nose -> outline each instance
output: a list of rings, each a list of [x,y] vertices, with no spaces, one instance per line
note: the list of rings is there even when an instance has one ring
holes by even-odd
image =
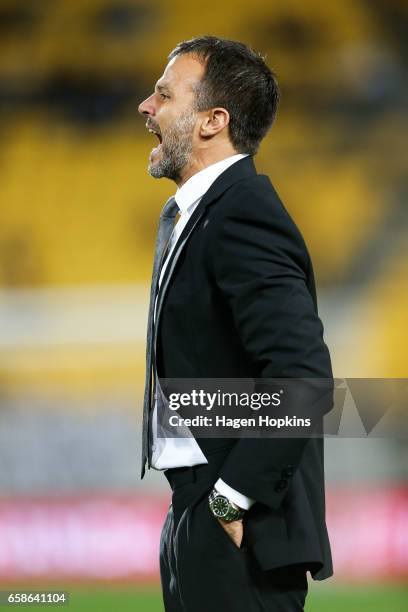
[[[155,113],[153,101],[153,94],[150,96],[142,102],[140,104],[138,108],[138,112],[143,115],[154,115]]]

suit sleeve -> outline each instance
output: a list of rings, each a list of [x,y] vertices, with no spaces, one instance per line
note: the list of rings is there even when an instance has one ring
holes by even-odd
[[[220,222],[215,240],[212,263],[217,287],[227,304],[242,345],[260,378],[310,379],[315,378],[331,380],[332,376],[329,353],[323,339],[323,328],[316,309],[315,299],[308,287],[307,280],[311,270],[309,257],[301,235],[277,197],[263,197],[247,187],[245,192],[241,191]],[[286,495],[288,483],[300,462],[307,438],[245,438],[238,440],[228,456],[219,475],[222,480],[241,493],[274,509],[278,508]],[[332,408],[331,396],[318,404],[321,415]]]

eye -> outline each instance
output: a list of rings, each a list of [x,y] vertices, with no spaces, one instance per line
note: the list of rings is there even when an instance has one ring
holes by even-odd
[[[160,95],[161,99],[166,99],[170,97],[169,95],[168,97],[168,95],[161,92],[159,95]]]

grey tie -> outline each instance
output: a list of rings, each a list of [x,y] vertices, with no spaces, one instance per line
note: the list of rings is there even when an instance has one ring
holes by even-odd
[[[160,218],[157,236],[153,268],[151,287],[150,302],[148,314],[146,354],[146,375],[143,411],[142,455],[142,466],[141,477],[143,478],[145,471],[145,465],[150,456],[149,440],[150,436],[150,410],[152,405],[154,374],[154,348],[153,344],[154,334],[154,317],[155,305],[161,269],[166,249],[171,235],[174,228],[175,218],[179,210],[174,197],[170,197],[166,203],[161,213]]]

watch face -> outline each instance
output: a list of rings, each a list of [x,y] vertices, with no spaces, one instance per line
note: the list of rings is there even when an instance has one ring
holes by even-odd
[[[213,512],[217,517],[222,518],[227,515],[229,508],[229,502],[227,498],[223,496],[219,495],[212,501],[212,508]]]

